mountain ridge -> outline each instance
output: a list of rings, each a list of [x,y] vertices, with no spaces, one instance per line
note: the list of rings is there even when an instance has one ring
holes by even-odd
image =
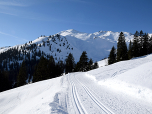
[[[36,52],[37,51],[42,51],[45,53],[54,57],[55,57],[56,54],[57,59],[62,58],[63,58],[62,60],[64,61],[66,57],[69,53],[72,53],[74,56],[76,62],[79,61],[79,58],[83,51],[86,51],[88,56],[88,58],[92,58],[94,61],[98,61],[104,59],[102,58],[107,58],[112,47],[113,46],[117,47],[117,40],[119,36],[120,33],[118,32],[106,31],[102,31],[91,33],[80,32],[76,30],[72,29],[67,29],[69,30],[66,30],[59,32],[56,34],[48,36],[43,36],[39,37],[31,42],[27,43],[26,47],[30,47],[32,44],[36,44],[37,46]],[[133,40],[133,35],[127,32],[124,32],[124,36],[125,34],[127,44],[129,44],[129,42],[132,38]],[[1,50],[0,51],[1,52],[6,51],[11,48],[14,47],[19,47],[20,50],[21,48],[22,47],[26,45],[24,44],[19,45],[14,46]],[[51,51],[49,50],[50,46],[51,44],[52,49]],[[62,52],[58,53],[59,49]],[[54,43],[54,39],[56,40]],[[29,52],[26,48],[25,50],[26,50]],[[41,48],[40,46],[41,44]]]

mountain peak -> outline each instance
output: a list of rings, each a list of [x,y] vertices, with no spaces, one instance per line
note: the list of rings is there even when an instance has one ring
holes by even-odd
[[[60,34],[65,33],[80,33],[80,32],[74,29],[69,29],[67,30],[61,31]]]
[[[79,32],[77,30],[73,29],[69,29],[66,31],[73,32]]]

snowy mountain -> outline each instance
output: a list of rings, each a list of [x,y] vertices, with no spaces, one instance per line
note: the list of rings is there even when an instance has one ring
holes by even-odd
[[[9,49],[11,46],[7,46],[3,47],[0,47],[0,52],[3,52]]]
[[[95,61],[98,61],[104,58],[108,57],[109,53],[110,49],[111,51],[112,46],[115,46],[115,48],[117,44],[117,40],[118,38],[120,33],[119,32],[105,31],[101,31],[93,33],[86,33],[80,32],[72,29],[64,31],[58,33],[61,34],[59,35],[66,37],[67,39],[73,47],[73,49],[76,49],[76,53],[73,53],[75,58],[76,55],[80,55],[78,57],[81,55],[82,51],[86,51],[88,54],[89,58],[91,58]],[[129,33],[125,32],[124,33],[126,40],[126,42],[129,42],[133,37],[134,36]]]
[[[36,51],[37,53],[40,49],[41,53],[42,51],[46,54],[51,55],[58,61],[60,60],[64,61],[66,57],[69,53],[72,53],[74,57],[76,62],[79,61],[79,58],[83,51],[86,51],[88,56],[88,58],[92,58],[94,62],[95,61],[98,61],[104,58],[107,58],[112,47],[113,46],[115,46],[116,48],[118,38],[120,33],[119,32],[105,31],[101,31],[93,33],[85,33],[77,31],[73,29],[69,29],[69,30],[62,31],[54,35],[47,36],[43,36],[39,37],[33,41],[31,43],[31,41],[25,45],[25,44],[14,46],[13,47],[18,47],[19,50],[25,50],[31,53],[31,57],[32,57],[32,53]],[[134,36],[127,32],[124,32],[127,44],[132,38]],[[1,48],[0,52],[6,51],[12,47],[2,49]],[[25,48],[23,48],[21,49],[21,46]],[[32,50],[31,48],[32,46]]]
[[[0,113],[3,114],[43,114],[88,114],[102,114],[100,113],[107,114],[151,114],[152,110],[152,69],[151,71],[152,63],[152,54],[145,56],[125,61],[118,62],[114,64],[106,66],[90,71],[86,72],[82,72],[72,73],[56,78],[35,83],[27,85],[3,92],[0,93]],[[103,66],[105,60],[100,62]]]

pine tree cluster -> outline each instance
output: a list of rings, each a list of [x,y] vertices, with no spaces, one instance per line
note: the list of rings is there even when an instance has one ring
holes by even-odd
[[[147,33],[143,33],[142,29],[140,32],[140,34],[137,30],[134,35],[133,41],[130,40],[129,46],[128,49],[125,41],[125,37],[122,31],[121,33],[120,33],[117,44],[117,51],[114,46],[112,48],[109,55],[108,59],[108,63],[109,65],[114,63],[117,62],[125,60],[127,60],[131,59],[135,57],[138,57],[152,53],[152,36],[150,37]]]
[[[93,60],[91,59],[89,60],[85,51],[82,54],[78,63],[75,63],[73,55],[70,52],[69,54],[65,60],[64,62],[61,60],[57,60],[57,59],[52,56],[45,54],[45,52],[39,50],[38,53],[36,50],[35,52],[36,45],[32,45],[32,47],[29,47],[26,43],[24,47],[23,45],[21,48],[23,50],[19,50],[18,47],[12,48],[7,51],[0,54],[0,91],[4,91],[13,88],[18,87],[24,85],[28,83],[40,81],[53,78],[60,76],[64,73],[66,74],[69,73],[78,71],[82,71],[82,72],[91,70],[97,68],[98,68],[98,66],[97,62],[93,64]],[[26,51],[26,49],[30,50],[32,51]],[[58,61],[59,62],[55,62],[55,59]],[[38,56],[41,59],[37,59]],[[32,53],[29,52],[33,51],[32,52]]]

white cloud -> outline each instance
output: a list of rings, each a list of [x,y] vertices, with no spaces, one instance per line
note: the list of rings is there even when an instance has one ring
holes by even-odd
[[[0,31],[0,35],[1,34],[15,38],[17,41],[26,41],[27,42],[29,40],[22,38],[16,37],[16,36],[5,33]]]
[[[14,1],[16,0],[10,0],[12,1],[8,0],[4,0],[6,1],[0,1],[0,5],[7,6],[18,6],[22,7],[23,6],[27,6],[27,5],[20,2]]]
[[[0,13],[9,15],[16,16],[18,16],[16,14],[5,12],[0,12]]]

